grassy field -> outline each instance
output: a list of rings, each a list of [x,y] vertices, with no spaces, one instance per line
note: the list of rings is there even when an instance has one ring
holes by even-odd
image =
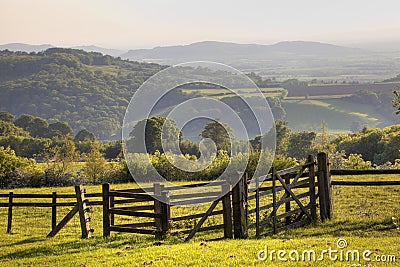
[[[366,126],[372,128],[383,128],[394,123],[377,112],[376,107],[365,104],[359,104],[341,100],[340,98],[351,95],[353,93],[355,85],[340,85],[339,88],[352,88],[348,92],[344,90],[339,94],[333,90],[338,86],[330,85],[312,86],[308,88],[328,88],[325,94],[324,90],[315,95],[311,94],[306,100],[304,95],[288,97],[282,101],[282,105],[286,112],[285,121],[288,121],[290,128],[296,131],[300,131],[304,130],[311,131],[320,131],[322,122],[325,121],[328,125],[328,131],[333,134],[350,132],[352,123],[357,122],[361,127]],[[224,89],[185,89],[186,92],[197,92],[215,98],[221,98],[235,95],[228,90]],[[283,88],[260,88],[265,97],[276,97],[281,96]],[[245,97],[249,97],[259,95],[252,89],[245,89],[240,89],[240,93]]]
[[[230,97],[235,96],[235,94],[229,90],[225,89],[184,89],[183,91],[188,93],[193,92],[200,93],[208,96],[212,96],[213,98],[217,98]],[[277,97],[281,95],[284,90],[283,88],[260,88],[260,90],[266,98],[267,97]],[[243,88],[238,91],[238,92],[241,96],[248,97],[255,96],[259,96],[259,93],[257,92],[252,88]]]
[[[287,112],[285,121],[288,121],[289,127],[297,131],[308,130],[320,131],[321,124],[324,120],[328,125],[329,131],[332,133],[350,132],[352,122],[358,122],[363,126],[382,128],[394,124],[375,111],[375,107],[369,105],[357,104],[337,99],[300,99],[298,100],[283,100],[282,105]]]
[[[80,240],[79,223],[77,217],[54,238],[45,238],[50,229],[50,208],[38,208],[34,210],[20,207],[14,210],[14,223],[13,234],[5,234],[7,208],[0,208],[0,248],[0,266],[157,266],[399,266],[400,254],[400,230],[396,229],[400,216],[400,186],[370,187],[353,187],[333,186],[334,207],[334,217],[329,221],[287,231],[257,239],[212,241],[207,240],[221,236],[221,231],[196,235],[192,241],[185,243],[178,237],[171,237],[160,243],[156,243],[153,237],[140,235],[112,233],[110,239],[103,239],[101,231],[101,207],[95,206],[92,215],[92,226],[95,230],[95,238]],[[372,253],[370,258],[374,260],[377,255],[395,255],[398,262],[369,262],[361,261],[359,265],[352,265],[360,262],[331,261],[326,254],[323,261],[295,261],[281,262],[276,257],[262,261],[257,259],[258,252],[268,246],[268,250],[285,250],[288,254],[290,250],[298,250],[301,256],[302,250],[315,250],[318,254],[325,249],[337,249],[336,241],[340,238],[344,238],[349,246],[343,249],[364,251],[369,249]],[[331,177],[336,180],[398,180],[398,176],[392,175],[379,176],[368,175],[364,176],[351,176]],[[31,192],[48,192],[73,193],[73,188],[45,188],[43,189],[15,189],[14,193]],[[86,186],[87,192],[100,192],[100,186]],[[133,184],[113,185],[112,188],[131,188]],[[60,217],[69,210],[60,211]],[[200,206],[195,209],[202,210],[206,207]],[[184,208],[176,211],[183,214]],[[9,190],[1,190],[2,194]]]

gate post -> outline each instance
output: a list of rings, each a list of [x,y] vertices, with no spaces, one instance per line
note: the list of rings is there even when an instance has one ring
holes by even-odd
[[[110,235],[110,215],[109,211],[110,205],[109,188],[109,185],[110,184],[106,183],[102,185],[102,190],[103,210],[103,237],[109,237]]]
[[[320,201],[320,206],[321,220],[330,219],[332,210],[332,202],[331,185],[328,160],[328,155],[323,152],[317,154],[318,170],[318,184]]]
[[[313,155],[309,155],[308,158],[307,162],[312,164],[308,166],[309,172],[309,186],[310,198],[311,212],[311,216],[313,223],[315,223],[317,219],[316,208],[316,199],[315,180],[315,159]]]
[[[234,238],[237,239],[243,238],[247,238],[248,235],[247,226],[247,178],[246,180],[247,175],[243,174],[239,181],[232,190],[233,215],[234,227]]]
[[[222,183],[222,192],[227,192],[222,198],[223,213],[224,231],[224,238],[231,238],[233,237],[232,232],[232,211],[230,193],[230,186],[228,183],[224,183],[223,185]]]
[[[170,206],[169,204],[170,200],[168,191],[164,191],[165,186],[158,183],[154,183],[154,213],[159,216],[155,218],[155,225],[156,229],[155,234],[155,238],[160,239],[164,239],[169,231],[170,211]]]

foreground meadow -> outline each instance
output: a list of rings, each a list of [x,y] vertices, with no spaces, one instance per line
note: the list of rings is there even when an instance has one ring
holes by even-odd
[[[400,232],[399,228],[400,208],[400,186],[368,187],[355,187],[333,186],[334,217],[329,221],[287,231],[258,239],[254,239],[254,233],[250,231],[251,238],[244,240],[232,240],[206,241],[221,236],[221,232],[203,233],[196,235],[192,241],[184,243],[181,237],[170,237],[158,243],[152,236],[111,233],[111,238],[102,239],[101,207],[97,206],[93,207],[92,220],[91,224],[95,231],[95,238],[80,240],[79,220],[76,216],[55,238],[45,238],[46,234],[51,230],[50,221],[50,208],[14,208],[13,234],[6,234],[7,208],[0,208],[0,266],[155,266],[400,266]],[[350,250],[358,250],[361,254],[365,251],[370,251],[370,261],[346,261],[345,256],[332,261],[326,253],[322,261],[301,261],[302,250],[314,250],[318,258],[323,250],[340,250],[336,243],[339,238],[346,240],[347,246],[341,249],[344,254]],[[375,180],[379,179],[398,180],[395,175],[376,176],[367,174],[366,176],[355,176],[331,177],[336,180]],[[72,193],[74,188],[47,188],[43,189],[15,189],[15,193],[51,192]],[[287,261],[277,260],[277,250],[286,250],[284,257]],[[299,262],[295,260],[295,254],[292,253],[293,261],[289,257],[290,250],[297,250],[300,254]],[[100,192],[100,186],[85,186],[88,192]],[[272,260],[264,257],[266,245],[269,257],[272,250],[276,250]],[[58,221],[67,213],[70,207],[60,211]],[[112,186],[114,188],[132,187],[131,183]],[[377,262],[378,258],[387,262]],[[1,193],[9,192],[2,189]],[[392,256],[396,256],[395,263]]]

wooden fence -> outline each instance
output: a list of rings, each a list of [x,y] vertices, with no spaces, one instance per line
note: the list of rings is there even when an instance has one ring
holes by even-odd
[[[7,198],[8,202],[0,203],[0,207],[8,207],[7,232],[12,232],[13,207],[38,207],[51,208],[51,231],[48,236],[54,236],[75,214],[79,214],[82,237],[88,237],[93,231],[89,225],[89,206],[100,205],[103,209],[103,237],[109,237],[111,232],[126,232],[153,235],[157,238],[163,238],[168,235],[183,235],[186,241],[191,239],[198,232],[217,230],[223,230],[223,238],[246,238],[249,234],[249,229],[255,229],[256,237],[286,229],[296,227],[317,221],[319,216],[322,221],[330,219],[333,211],[332,198],[332,186],[336,185],[347,186],[369,186],[400,185],[400,181],[331,181],[331,175],[400,174],[400,170],[329,170],[328,156],[324,153],[318,153],[316,162],[313,156],[309,156],[305,164],[276,172],[273,168],[270,173],[249,181],[245,173],[233,188],[224,181],[212,182],[213,192],[204,192],[184,193],[178,191],[184,188],[199,188],[210,183],[206,182],[179,186],[171,186],[167,187],[155,182],[152,187],[117,190],[111,190],[109,184],[104,184],[101,193],[85,194],[82,186],[75,187],[75,194],[16,194],[12,192],[8,194],[0,194],[0,198]],[[210,203],[205,212],[192,213],[185,215],[172,215],[177,205],[194,204],[202,204]],[[57,207],[69,206],[73,209],[57,224]],[[190,228],[173,227],[172,224],[195,219],[195,224]],[[132,223],[118,223],[115,216],[132,218]],[[216,223],[205,225],[206,220],[215,216],[222,216],[222,220],[214,220]],[[26,202],[31,198],[44,200],[40,202]],[[93,199],[89,205],[88,199]]]
[[[7,233],[12,233],[13,215],[13,207],[34,207],[51,208],[51,232],[46,236],[51,237],[56,235],[73,217],[77,213],[79,214],[82,233],[82,238],[89,237],[94,230],[89,226],[90,219],[89,214],[90,210],[89,203],[88,198],[101,197],[101,193],[87,194],[85,195],[83,185],[75,186],[75,194],[57,194],[57,192],[53,192],[50,194],[16,194],[12,192],[8,194],[0,194],[0,198],[8,198],[8,203],[0,203],[0,207],[4,207],[8,208],[7,219]],[[57,222],[57,207],[73,207],[58,224]],[[102,205],[102,201],[92,201],[90,205]],[[28,202],[27,199],[37,199],[41,202]],[[75,202],[71,200],[75,198]],[[60,201],[58,200],[68,200],[66,201]]]

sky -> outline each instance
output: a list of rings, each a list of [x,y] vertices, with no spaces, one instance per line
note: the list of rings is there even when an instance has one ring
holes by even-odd
[[[390,0],[371,1],[365,0],[263,0],[231,1],[223,0],[204,0],[198,1],[184,0],[39,0],[0,0],[0,44],[19,42],[33,44],[50,44],[58,46],[96,45],[108,48],[127,49],[186,44],[208,40],[248,43],[268,44],[280,41],[301,40],[326,42],[336,44],[345,44],[369,42],[377,43],[381,42],[400,41],[400,0]]]

